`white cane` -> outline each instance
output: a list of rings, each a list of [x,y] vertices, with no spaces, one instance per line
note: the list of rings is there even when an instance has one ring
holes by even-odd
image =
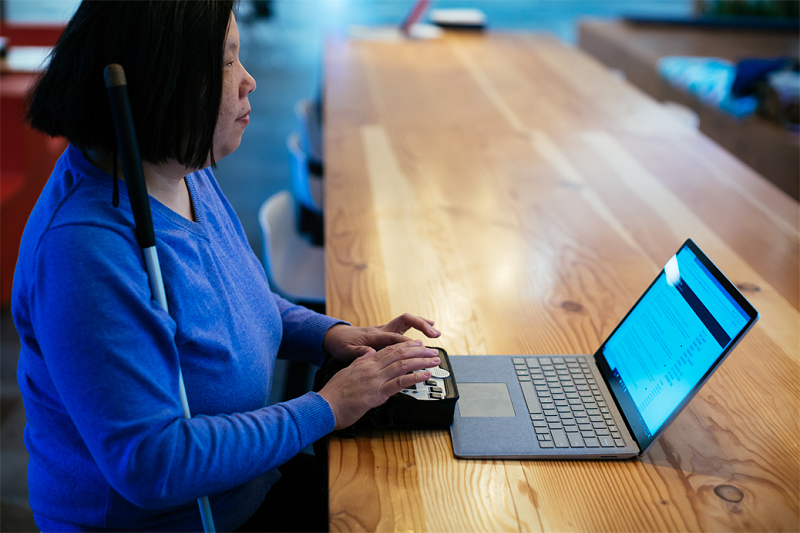
[[[151,211],[128,97],[126,80],[123,68],[118,64],[110,64],[104,68],[105,83],[109,97],[125,179],[134,218],[137,240],[143,251],[151,289],[154,298],[167,313],[168,309],[163,281],[157,253]],[[208,533],[216,532],[208,497],[203,495],[198,501],[204,531]],[[179,366],[178,373],[180,401],[185,419],[191,418],[183,377]]]

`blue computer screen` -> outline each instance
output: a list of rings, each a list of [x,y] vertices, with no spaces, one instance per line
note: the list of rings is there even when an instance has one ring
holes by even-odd
[[[632,402],[638,411],[648,438],[655,433],[702,379],[728,346],[748,324],[750,317],[688,247],[684,246],[670,262],[651,287],[604,345],[602,353],[616,381],[614,388],[628,396],[626,403]]]

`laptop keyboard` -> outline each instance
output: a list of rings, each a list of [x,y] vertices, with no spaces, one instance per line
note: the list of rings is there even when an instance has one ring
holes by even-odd
[[[610,412],[588,364],[584,359],[576,357],[538,357],[534,358],[512,358],[514,367],[527,405],[534,430],[541,448],[605,448],[624,447],[625,443]]]

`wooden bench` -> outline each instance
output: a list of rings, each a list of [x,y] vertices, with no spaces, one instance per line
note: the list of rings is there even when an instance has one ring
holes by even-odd
[[[800,153],[798,136],[775,124],[757,117],[739,120],[713,107],[704,104],[692,96],[672,86],[658,75],[656,64],[664,56],[682,56],[717,57],[733,61],[751,57],[797,56],[800,41],[796,32],[744,29],[732,29],[632,23],[624,21],[606,21],[587,19],[579,23],[579,46],[609,67],[624,72],[629,81],[660,101],[673,101],[688,106],[699,115],[701,131],[795,199],[800,199]]]

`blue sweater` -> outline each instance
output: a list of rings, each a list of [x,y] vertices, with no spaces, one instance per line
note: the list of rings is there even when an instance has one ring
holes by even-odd
[[[198,222],[188,221],[150,197],[160,262],[165,282],[169,315],[152,298],[142,252],[136,243],[125,183],[120,181],[120,207],[112,207],[112,177],[92,165],[71,145],[60,159],[27,224],[15,273],[12,312],[23,344],[17,373],[27,415],[25,442],[30,455],[28,475],[31,507],[42,530],[151,529],[181,531],[202,530],[196,499],[208,494],[218,530],[234,530],[258,507],[279,474],[275,468],[335,427],[329,404],[315,392],[267,408],[276,356],[321,363],[323,335],[337,321],[289,303],[270,292],[263,268],[249,246],[240,223],[208,168],[186,177]],[[192,419],[183,419],[178,390],[178,363],[183,371]]]

